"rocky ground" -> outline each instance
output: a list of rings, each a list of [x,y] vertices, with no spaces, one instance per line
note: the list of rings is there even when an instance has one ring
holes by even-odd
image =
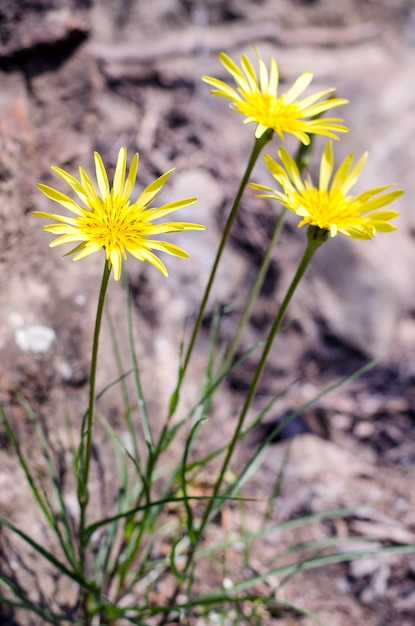
[[[211,97],[199,78],[206,74],[226,78],[216,56],[222,49],[235,58],[258,44],[265,58],[271,54],[278,60],[283,86],[289,86],[302,71],[313,70],[315,90],[333,87],[351,102],[342,112],[351,130],[335,147],[338,161],[350,152],[370,152],[361,185],[368,188],[396,182],[406,193],[396,206],[401,213],[396,233],[365,243],[338,237],[321,248],[289,312],[294,321],[275,344],[254,407],[256,411],[289,383],[291,387],[266,423],[280,418],[286,410],[302,406],[330,384],[380,355],[382,361],[356,382],[334,390],[304,412],[303,433],[293,441],[283,488],[274,516],[277,521],[343,506],[371,505],[346,518],[277,537],[284,545],[323,536],[363,536],[388,546],[415,542],[415,430],[414,423],[415,365],[414,217],[415,185],[415,5],[413,0],[191,0],[94,0],[0,1],[0,397],[24,448],[29,451],[34,432],[14,394],[21,391],[45,422],[55,447],[64,459],[68,439],[65,410],[79,416],[87,393],[90,339],[102,260],[98,254],[78,264],[47,248],[50,238],[30,212],[51,207],[36,189],[37,182],[55,184],[50,164],[74,172],[79,164],[92,171],[92,150],[98,150],[111,170],[121,145],[140,153],[139,184],[144,185],[174,166],[176,170],[163,199],[197,196],[199,203],[182,211],[182,218],[207,224],[207,233],[185,234],[180,242],[190,253],[191,261],[169,259],[169,279],[131,260],[126,265],[132,291],[143,380],[156,423],[174,386],[182,320],[193,315],[202,294],[222,228],[252,142],[253,127],[245,127],[223,99]],[[313,610],[326,625],[409,626],[415,622],[415,557],[390,555],[298,574],[282,588],[279,598]],[[222,339],[230,338],[258,266],[275,216],[275,207],[247,192],[231,237],[192,366],[184,402],[194,400],[201,382],[209,321],[214,302],[232,306],[222,326]],[[287,221],[282,244],[274,258],[245,339],[246,347],[266,333],[302,249],[304,232],[296,230],[294,219]],[[35,524],[27,493],[5,435],[0,431],[0,512],[28,529]],[[213,406],[203,442],[213,446],[231,433],[255,360],[235,372]],[[287,443],[274,442],[253,487],[266,491],[279,471]],[[109,296],[111,314],[117,326],[125,327],[123,285],[112,283]],[[98,383],[103,384],[115,375],[107,326]],[[263,623],[309,626],[310,620],[295,615],[268,616]],[[102,406],[116,426],[123,422],[116,393]],[[0,607],[0,623],[21,626],[28,622]],[[253,178],[269,185],[270,181],[260,163]],[[253,510],[249,522],[254,529],[261,517]],[[0,547],[7,563],[7,537]],[[35,449],[31,451],[32,460],[41,463]]]

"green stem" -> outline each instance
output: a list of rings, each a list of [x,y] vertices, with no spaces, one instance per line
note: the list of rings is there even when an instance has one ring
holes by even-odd
[[[90,371],[89,394],[89,402],[86,420],[86,429],[83,429],[81,443],[80,442],[81,450],[80,467],[78,479],[78,499],[80,507],[79,542],[79,555],[81,571],[84,574],[85,566],[85,554],[86,542],[85,537],[86,513],[89,497],[88,484],[90,465],[92,450],[92,436],[94,420],[96,375],[98,355],[99,338],[104,305],[105,297],[111,270],[111,266],[106,260],[104,269],[98,302],[95,323],[91,361]],[[83,442],[85,436],[85,448]]]
[[[260,138],[256,138],[245,172],[242,179],[224,228],[222,236],[205,290],[200,306],[187,351],[182,365],[180,369],[178,383],[170,401],[169,418],[173,415],[178,403],[180,388],[190,360],[203,317],[207,303],[219,264],[225,246],[244,191],[254,166],[264,146],[272,139],[273,131],[269,128]]]
[[[253,287],[249,295],[245,309],[240,320],[234,337],[225,359],[222,370],[225,372],[229,369],[239,346],[244,329],[250,317],[258,297],[271,261],[273,249],[274,249],[281,233],[286,212],[284,207],[277,221]],[[313,142],[313,135],[308,145],[300,143],[295,155],[294,159],[300,173],[310,164]]]
[[[143,391],[138,363],[137,354],[134,345],[132,314],[131,295],[129,287],[127,291],[128,295],[128,329],[129,341],[131,349],[131,355],[133,363],[135,384],[137,396],[137,403],[141,416],[145,440],[148,446],[149,454],[151,454],[154,448],[154,444],[147,407]],[[138,461],[138,450],[136,450],[137,456]]]
[[[284,299],[275,318],[256,369],[243,406],[231,441],[228,447],[226,456],[223,463],[213,491],[212,497],[209,501],[197,532],[197,540],[193,543],[189,552],[186,567],[186,571],[192,560],[197,544],[210,517],[211,512],[218,494],[225,474],[227,470],[245,420],[247,414],[252,402],[270,350],[290,302],[297,287],[316,250],[327,240],[329,232],[314,226],[310,226],[307,233],[308,243],[295,275],[288,289]]]
[[[270,241],[253,287],[251,291],[244,311],[240,320],[232,342],[225,359],[222,370],[226,372],[230,367],[240,343],[243,331],[251,315],[253,309],[257,300],[267,272],[271,259],[273,250],[279,238],[283,226],[286,210],[284,207],[277,221]]]

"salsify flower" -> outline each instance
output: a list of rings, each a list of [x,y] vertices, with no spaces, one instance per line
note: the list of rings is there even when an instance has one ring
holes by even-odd
[[[319,179],[319,186],[315,188],[309,180],[302,180],[297,166],[292,158],[283,147],[278,150],[283,166],[278,163],[269,155],[264,156],[269,171],[282,188],[281,192],[270,187],[254,183],[249,184],[255,189],[263,191],[258,197],[269,198],[280,201],[282,205],[302,218],[298,227],[308,224],[329,232],[332,237],[340,233],[356,239],[371,239],[379,232],[389,232],[397,229],[389,221],[399,216],[397,211],[381,209],[402,195],[402,190],[386,191],[394,185],[387,185],[371,189],[355,196],[349,195],[349,191],[356,182],[366,161],[367,153],[353,166],[353,154],[348,155],[338,169],[333,178],[333,154],[331,142],[328,142],[321,159]]]
[[[224,67],[233,76],[237,89],[233,88],[223,81],[206,75],[201,80],[214,87],[212,94],[222,96],[231,100],[234,109],[246,117],[244,123],[257,122],[255,137],[259,139],[268,128],[274,130],[283,141],[285,133],[293,135],[306,146],[310,143],[309,134],[321,134],[337,140],[338,132],[348,132],[348,128],[342,124],[343,120],[336,118],[319,118],[323,112],[347,103],[348,101],[333,96],[334,88],[316,93],[301,100],[297,98],[306,90],[313,78],[313,73],[309,71],[302,74],[285,94],[278,95],[279,73],[275,59],[271,58],[269,71],[255,46],[259,67],[259,77],[247,56],[241,54],[241,68],[225,53],[220,53],[219,57]]]
[[[144,189],[134,203],[130,199],[136,180],[139,156],[135,153],[126,179],[127,148],[123,147],[119,150],[112,187],[110,187],[106,171],[101,156],[95,151],[94,156],[98,191],[82,167],[79,168],[79,180],[58,167],[51,167],[71,188],[81,201],[82,205],[63,193],[43,184],[37,186],[47,197],[63,206],[71,212],[74,216],[66,216],[37,211],[33,215],[58,221],[43,228],[59,237],[50,243],[51,247],[71,243],[80,243],[67,254],[75,254],[73,260],[80,260],[104,247],[107,259],[113,267],[115,280],[119,280],[121,274],[122,260],[127,258],[126,252],[141,261],[150,263],[166,276],[168,275],[166,267],[153,250],[165,252],[174,256],[186,258],[188,254],[181,248],[171,243],[149,238],[155,235],[186,230],[203,230],[205,226],[186,222],[175,222],[153,223],[154,221],[195,202],[197,198],[188,198],[171,202],[156,208],[149,206],[161,190],[174,169],[162,175]]]

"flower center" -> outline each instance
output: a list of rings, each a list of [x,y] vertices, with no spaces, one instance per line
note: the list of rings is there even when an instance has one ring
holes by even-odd
[[[299,216],[303,217],[304,223],[308,223],[313,224],[323,229],[331,230],[335,227],[339,229],[349,226],[351,224],[361,220],[358,209],[351,201],[344,196],[340,190],[329,191],[324,191],[314,188],[309,188],[302,192],[295,192],[291,199],[292,204],[296,207],[296,212]]]
[[[105,248],[110,251],[115,249],[122,250],[126,247],[132,247],[138,245],[143,239],[143,224],[138,218],[139,213],[135,210],[131,210],[130,201],[124,202],[121,196],[113,197],[113,191],[103,200],[99,197],[97,201],[89,202],[90,207],[90,211],[86,213],[84,218],[80,218],[79,228],[89,240]]]
[[[266,127],[274,129],[279,134],[283,132],[291,132],[299,129],[301,117],[301,111],[296,103],[292,103],[288,104],[284,103],[284,96],[278,98],[270,94],[263,94],[259,92],[240,92],[245,101],[239,101],[236,106],[239,112],[246,116],[255,120]]]

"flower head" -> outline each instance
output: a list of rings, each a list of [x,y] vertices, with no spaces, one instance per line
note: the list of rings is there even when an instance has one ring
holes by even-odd
[[[389,221],[399,216],[398,212],[391,210],[381,210],[384,206],[389,204],[402,195],[403,190],[385,191],[394,185],[388,185],[371,189],[356,196],[349,195],[349,191],[356,182],[366,161],[367,153],[353,166],[353,154],[349,155],[340,166],[332,179],[333,169],[333,155],[331,142],[328,142],[321,160],[318,189],[308,180],[302,180],[297,165],[284,148],[280,148],[279,154],[283,167],[268,155],[264,157],[269,171],[282,188],[282,192],[263,185],[250,183],[254,189],[266,191],[257,197],[277,199],[284,206],[302,218],[299,227],[308,224],[329,232],[333,237],[339,232],[356,239],[371,239],[379,232],[389,232],[397,229]]]
[[[309,96],[301,100],[296,99],[309,86],[313,77],[312,72],[304,72],[285,94],[278,95],[279,72],[275,59],[271,57],[269,73],[255,46],[259,67],[259,78],[256,73],[253,66],[246,55],[241,55],[241,68],[229,56],[222,52],[219,57],[226,70],[230,72],[235,81],[237,88],[233,88],[223,81],[209,76],[202,77],[205,82],[214,87],[212,94],[222,96],[231,100],[233,108],[246,117],[244,123],[256,122],[257,126],[255,133],[256,138],[260,138],[267,129],[273,129],[283,141],[285,133],[292,134],[306,146],[310,143],[309,134],[318,134],[337,139],[336,133],[347,132],[348,128],[342,125],[343,120],[335,118],[321,119],[320,114],[335,107],[346,104],[348,100],[337,98],[332,96],[334,89],[329,89]],[[332,97],[323,100],[327,95]]]
[[[133,158],[127,178],[126,173],[127,150],[124,146],[119,152],[112,187],[109,184],[107,174],[100,155],[95,151],[94,156],[98,191],[81,166],[79,170],[79,180],[58,167],[51,167],[72,189],[81,201],[82,205],[63,193],[43,184],[37,186],[47,197],[63,206],[71,212],[74,216],[64,216],[39,211],[33,212],[35,216],[58,221],[43,228],[59,237],[50,243],[51,247],[69,243],[80,243],[67,254],[75,254],[73,260],[78,260],[103,248],[107,259],[114,269],[114,276],[117,281],[121,277],[122,259],[126,260],[126,251],[139,260],[149,262],[167,277],[167,271],[165,265],[152,250],[157,250],[179,257],[187,258],[188,254],[181,248],[171,243],[149,238],[154,235],[187,230],[203,230],[205,226],[184,222],[175,222],[153,223],[154,221],[195,202],[196,198],[188,198],[168,203],[156,208],[149,207],[168,179],[173,169],[162,175],[143,190],[135,202],[131,202],[130,198],[135,184],[139,158],[137,153]]]

